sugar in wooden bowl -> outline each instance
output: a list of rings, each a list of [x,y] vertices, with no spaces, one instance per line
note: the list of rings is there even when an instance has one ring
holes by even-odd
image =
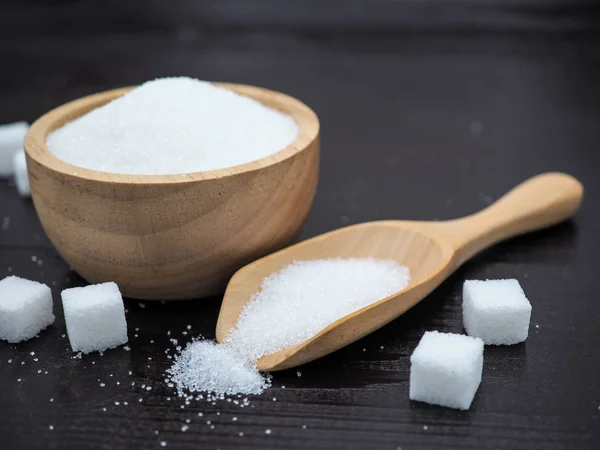
[[[185,299],[210,296],[222,292],[230,276],[246,263],[285,246],[298,234],[308,214],[316,191],[319,157],[319,121],[314,112],[300,101],[282,93],[252,86],[183,79],[185,86],[175,82],[175,97],[192,97],[198,103],[207,98],[207,105],[182,102],[183,108],[171,96],[156,89],[156,80],[135,90],[126,88],[99,93],[70,102],[47,113],[30,127],[25,140],[25,148],[33,201],[45,231],[63,258],[91,284],[114,280],[126,297],[151,299]],[[141,97],[139,91],[153,85],[153,91]],[[183,110],[195,116],[197,120],[183,115]]]

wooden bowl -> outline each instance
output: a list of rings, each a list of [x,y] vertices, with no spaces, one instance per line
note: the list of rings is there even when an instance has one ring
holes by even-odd
[[[60,106],[41,117],[30,127],[25,140],[28,170],[34,204],[44,229],[61,256],[90,283],[115,281],[125,296],[143,299],[189,299],[222,293],[231,275],[245,264],[285,246],[297,236],[307,217],[316,191],[319,161],[319,121],[314,112],[300,101],[281,93],[247,85],[214,83],[293,116],[301,128],[295,141],[277,153],[259,160],[225,169],[174,175],[127,175],[95,171],[75,166],[58,159],[46,147],[47,135],[64,124],[128,92],[132,87],[108,91],[85,97]]]

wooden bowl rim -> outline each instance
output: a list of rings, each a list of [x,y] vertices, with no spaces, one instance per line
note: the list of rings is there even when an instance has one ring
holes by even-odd
[[[222,87],[252,98],[264,104],[289,115],[298,123],[300,129],[297,137],[291,144],[273,154],[254,161],[231,167],[213,170],[180,174],[152,175],[123,174],[108,172],[102,172],[73,165],[58,158],[46,148],[46,139],[49,133],[93,109],[103,105],[114,99],[123,95],[137,86],[130,86],[101,92],[76,99],[53,109],[35,121],[30,127],[25,138],[25,150],[28,157],[43,166],[67,176],[71,177],[110,183],[137,184],[162,184],[183,183],[224,178],[235,175],[260,170],[279,163],[307,149],[318,138],[320,126],[318,118],[314,111],[301,101],[283,93],[256,86],[232,83],[212,82],[216,86]]]

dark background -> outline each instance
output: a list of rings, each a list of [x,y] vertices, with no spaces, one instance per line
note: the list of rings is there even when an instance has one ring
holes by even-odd
[[[59,299],[60,289],[85,283],[56,254],[40,227],[31,201],[20,199],[10,181],[0,181],[0,278],[10,273],[45,282],[54,288],[56,324],[35,339],[15,346],[0,341],[0,447],[4,449],[158,449],[163,439],[169,449],[296,448],[401,449],[600,449],[600,241],[600,167],[600,2],[539,0],[403,1],[381,0],[311,0],[131,1],[25,1],[0,3],[0,121],[33,120],[51,108],[82,95],[172,74],[266,86],[298,97],[318,112],[322,127],[322,169],[318,195],[302,237],[309,237],[344,225],[378,219],[449,219],[479,210],[523,179],[544,171],[561,170],[580,178],[586,189],[584,205],[573,221],[498,246],[476,257],[415,308],[376,333],[328,357],[299,369],[275,374],[274,387],[242,409],[231,403],[195,403],[185,408],[163,381],[167,366],[168,330],[183,342],[199,334],[213,338],[220,298],[165,304],[126,301],[131,351],[119,349],[72,360]],[[462,412],[408,401],[409,356],[425,330],[462,332],[461,293],[463,279],[518,277],[534,308],[528,342],[510,347],[486,347],[483,382],[469,412]],[[180,432],[189,418],[189,431]]]

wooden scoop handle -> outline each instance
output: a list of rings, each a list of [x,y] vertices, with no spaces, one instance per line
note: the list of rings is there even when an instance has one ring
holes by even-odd
[[[584,189],[581,183],[572,176],[562,173],[546,173],[531,178],[517,186],[491,205],[476,214],[459,219],[439,223],[456,251],[455,266],[460,265],[478,252],[498,242],[514,236],[557,224],[571,217],[578,209],[582,201]]]

